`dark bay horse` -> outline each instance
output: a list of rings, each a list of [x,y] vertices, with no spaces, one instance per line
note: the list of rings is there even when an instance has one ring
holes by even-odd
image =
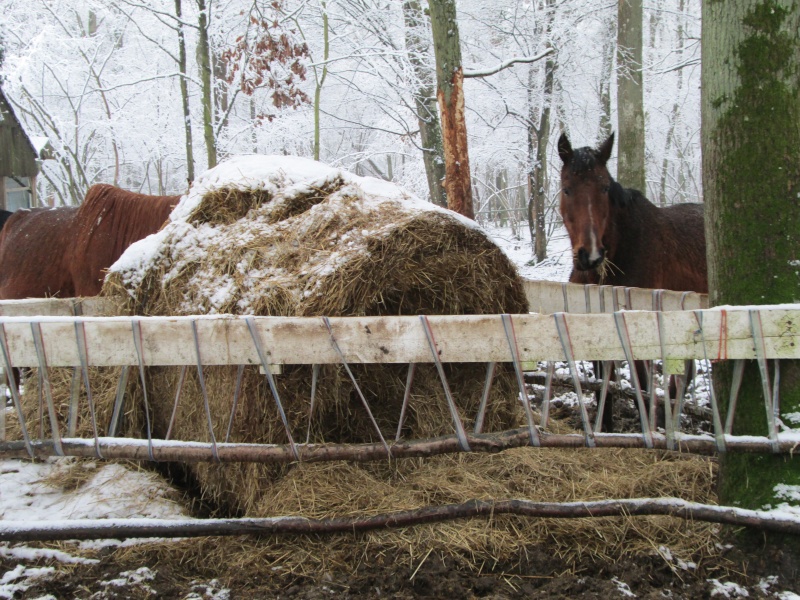
[[[704,215],[703,204],[678,204],[663,208],[655,206],[637,190],[626,189],[611,177],[606,166],[611,154],[614,138],[613,132],[597,149],[586,147],[573,149],[566,135],[562,133],[558,142],[558,152],[562,161],[560,211],[571,242],[574,265],[569,282],[708,293]],[[611,431],[611,403],[607,403],[603,417],[604,427]],[[643,363],[637,363],[637,372],[642,383]]]

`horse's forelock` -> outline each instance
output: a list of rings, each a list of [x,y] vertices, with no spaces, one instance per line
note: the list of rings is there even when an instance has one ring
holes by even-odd
[[[599,164],[596,151],[588,147],[575,149],[572,159],[569,164],[571,173],[577,175],[583,175],[595,169]]]

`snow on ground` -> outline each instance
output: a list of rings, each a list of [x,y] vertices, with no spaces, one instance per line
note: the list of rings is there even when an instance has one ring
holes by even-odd
[[[521,276],[527,279],[567,282],[571,271],[571,252],[568,235],[562,226],[555,229],[548,242],[548,257],[537,264],[533,252],[527,225],[517,228],[516,233],[509,227],[499,227],[487,225],[483,228],[494,241],[506,254],[516,266]]]
[[[140,517],[163,518],[175,517],[183,514],[180,506],[170,499],[169,489],[164,487],[160,478],[151,472],[132,470],[119,464],[106,464],[101,466],[94,462],[77,461],[69,459],[52,459],[35,463],[19,460],[7,460],[0,463],[0,520],[39,520]]]

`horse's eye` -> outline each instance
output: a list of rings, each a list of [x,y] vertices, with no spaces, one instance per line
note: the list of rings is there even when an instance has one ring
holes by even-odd
[[[602,191],[603,193],[607,194],[609,192],[610,188],[610,186],[603,186]]]
[[[568,196],[570,195],[570,190],[567,188],[563,188],[563,190],[562,190],[565,195]]]

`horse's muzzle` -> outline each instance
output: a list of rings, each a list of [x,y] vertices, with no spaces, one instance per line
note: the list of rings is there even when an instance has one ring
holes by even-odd
[[[580,248],[574,261],[575,267],[580,270],[586,271],[594,269],[601,265],[604,259],[605,254],[604,249],[598,249],[598,258],[592,260],[588,251],[584,248]]]

